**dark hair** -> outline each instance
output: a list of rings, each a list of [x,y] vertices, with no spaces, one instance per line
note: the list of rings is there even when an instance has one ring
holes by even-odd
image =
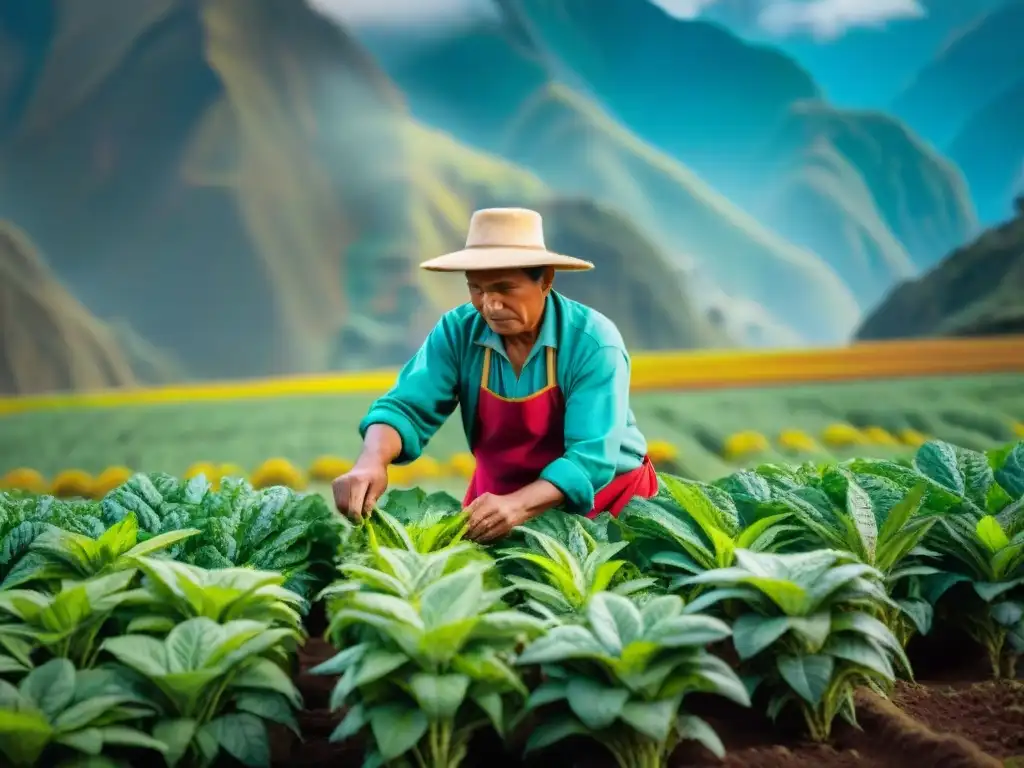
[[[536,266],[534,267],[529,267],[523,268],[523,271],[530,280],[535,282],[539,282],[547,270],[547,266]]]

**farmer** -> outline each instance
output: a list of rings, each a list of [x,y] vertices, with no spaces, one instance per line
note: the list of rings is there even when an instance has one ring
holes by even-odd
[[[465,273],[470,302],[445,313],[399,376],[392,389],[375,402],[360,425],[363,449],[352,470],[333,481],[333,493],[338,510],[354,518],[369,513],[388,485],[387,466],[415,460],[458,404],[476,467],[463,503],[470,514],[467,537],[483,543],[500,539],[514,527],[554,507],[591,517],[605,510],[616,516],[633,496],[653,497],[659,484],[629,404],[630,359],[616,326],[603,315],[552,290],[555,270],[591,270],[591,262],[549,252],[544,245],[541,215],[525,209],[485,209],[473,214],[465,249],[423,262],[424,270]]]

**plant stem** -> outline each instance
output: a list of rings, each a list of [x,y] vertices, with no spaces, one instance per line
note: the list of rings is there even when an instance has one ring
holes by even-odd
[[[663,759],[663,753],[662,744],[651,739],[647,738],[639,738],[634,743],[634,747],[630,759],[631,768],[661,768],[667,761]]]
[[[427,757],[426,761],[428,768],[457,768],[462,759],[459,749],[452,750],[452,741],[454,722],[450,720],[434,721],[430,723],[427,736]]]
[[[1012,648],[1008,652],[1004,647],[1002,662],[1003,660],[1003,678],[1010,680],[1015,680],[1017,667],[1018,655]]]
[[[801,702],[801,707],[811,740],[818,743],[822,743],[827,742],[830,736],[831,726],[831,721],[824,711],[824,707],[813,707]]]

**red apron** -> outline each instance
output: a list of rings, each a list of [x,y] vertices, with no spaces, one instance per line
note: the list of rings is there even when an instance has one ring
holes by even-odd
[[[543,469],[565,454],[564,435],[565,405],[558,383],[554,348],[546,347],[547,385],[535,394],[522,398],[507,398],[494,394],[488,389],[491,355],[491,348],[485,349],[472,449],[476,462],[476,467],[464,500],[465,506],[484,493],[503,495],[515,492],[538,479]],[[634,496],[652,498],[658,491],[657,475],[649,458],[645,456],[642,466],[618,476],[595,494],[594,508],[587,516],[592,518],[606,510],[616,517]]]

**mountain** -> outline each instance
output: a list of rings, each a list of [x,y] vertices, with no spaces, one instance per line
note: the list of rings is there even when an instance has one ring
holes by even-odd
[[[97,0],[88,6],[59,4],[48,35],[18,38],[20,50],[41,66],[19,69],[18,88],[0,89],[0,110],[10,117],[10,129],[0,141],[0,214],[17,223],[45,252],[57,276],[92,313],[113,323],[125,349],[161,349],[139,363],[147,370],[166,370],[166,354],[197,378],[224,378],[396,365],[404,361],[442,311],[465,300],[464,286],[418,270],[418,261],[460,245],[472,210],[490,205],[526,204],[566,213],[572,223],[558,226],[568,241],[601,253],[607,278],[597,271],[584,290],[620,324],[635,348],[663,346],[667,329],[683,341],[727,343],[695,310],[687,311],[687,284],[655,245],[619,215],[592,204],[562,199],[530,172],[411,121],[401,94],[352,35],[295,0],[207,0],[201,6],[182,0]],[[642,258],[647,274],[630,282],[614,264]],[[636,308],[638,319],[622,315],[621,305]],[[642,314],[631,291],[648,301]],[[22,28],[4,27],[12,38]]]
[[[972,116],[949,145],[948,155],[962,169],[983,222],[1002,220],[1010,212],[1015,195],[1024,193],[1024,76]]]
[[[0,341],[0,395],[17,395],[80,389],[104,389],[136,385],[138,381],[129,358],[119,346],[112,331],[93,316],[60,284],[25,234],[8,222],[0,222],[0,313],[5,319]]]
[[[842,275],[864,306],[875,304],[891,285],[927,268],[973,235],[978,225],[966,186],[957,169],[898,121],[882,113],[836,109],[817,101],[795,105],[765,152],[766,161],[758,174],[768,182],[762,205],[756,211],[761,219],[792,241],[826,257],[832,268]]]
[[[551,81],[545,61],[529,40],[517,32],[508,18],[495,21],[485,20],[440,34],[417,39],[399,29],[391,31],[390,36],[380,31],[369,36],[369,45],[388,75],[401,90],[413,115],[422,122],[451,132],[462,141],[489,151],[498,151],[506,126],[527,99]]]
[[[975,114],[1024,77],[1024,47],[1020,44],[1024,36],[1024,0],[1008,0],[986,13],[948,42],[891,104],[892,111],[938,147],[947,147]]]
[[[501,154],[533,172],[561,194],[590,197],[621,210],[673,252],[686,255],[727,291],[755,302],[812,343],[833,343],[845,339],[857,321],[859,307],[838,275],[813,253],[792,246],[715,192],[695,174],[669,156],[650,148],[608,117],[593,103],[563,86],[553,85],[535,94],[506,128],[506,140]]]
[[[747,344],[788,344],[805,337],[817,343],[844,340],[857,322],[859,309],[841,280],[814,255],[791,246],[721,196],[676,159],[651,147],[611,118],[594,100],[562,84],[554,84],[545,68],[552,63],[528,37],[517,16],[509,14],[499,22],[486,21],[412,42],[400,31],[392,41],[378,31],[372,39],[390,75],[403,92],[416,118],[451,132],[460,139],[530,170],[560,195],[585,196],[626,213],[679,262],[683,254],[693,258],[695,270],[720,283],[732,299],[728,304],[710,300],[722,290],[702,290],[694,296],[705,311],[713,307],[727,315],[744,301],[762,305],[762,311],[744,310],[745,321],[725,322],[733,330],[749,326],[751,333],[736,337]]]
[[[932,336],[964,336],[1024,333],[1024,197],[1018,201],[1016,217],[1001,226],[988,230],[971,244],[957,250],[928,273],[917,279],[901,284],[865,320],[857,335],[860,340]]]
[[[570,297],[595,308],[615,320],[629,347],[665,350],[735,346],[727,330],[716,326],[691,297],[693,288],[685,275],[674,267],[666,256],[630,217],[586,198],[553,199],[537,207],[546,221],[545,238],[549,248],[559,253],[582,254],[596,265],[593,273],[565,273],[558,276],[558,289]],[[608,286],[618,286],[618,291],[609,291]]]
[[[652,3],[633,0],[601,0],[599,14],[592,0],[500,0],[503,9],[529,36],[555,78],[596,99],[617,119],[646,141],[682,161],[727,195],[747,184],[742,164],[758,149],[794,101],[819,97],[819,90],[809,73],[788,57],[773,48],[749,44],[715,23],[676,20]]]

